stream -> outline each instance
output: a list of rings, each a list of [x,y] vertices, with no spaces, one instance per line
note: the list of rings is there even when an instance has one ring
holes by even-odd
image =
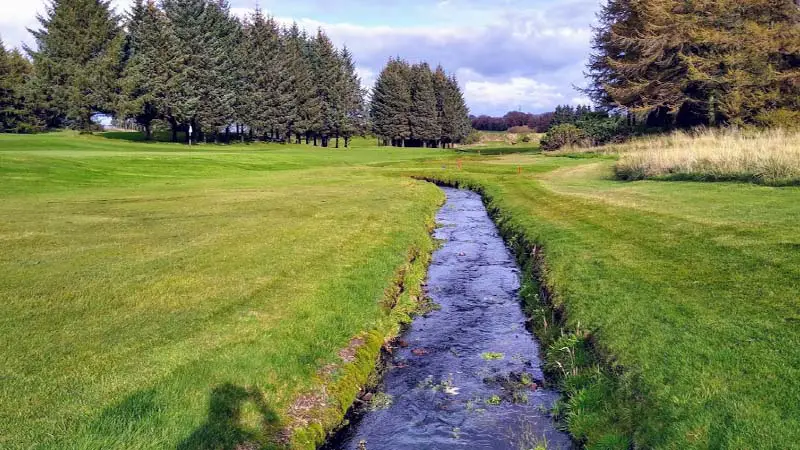
[[[536,448],[559,449],[573,448],[569,436],[557,430],[549,412],[560,394],[542,387],[543,376],[537,341],[528,330],[518,294],[520,286],[519,268],[488,215],[479,195],[469,191],[443,187],[448,199],[437,215],[438,228],[434,235],[443,245],[434,253],[428,274],[427,295],[440,307],[416,319],[398,341],[381,384],[366,406],[324,448],[329,450],[434,449],[502,449],[527,450]]]

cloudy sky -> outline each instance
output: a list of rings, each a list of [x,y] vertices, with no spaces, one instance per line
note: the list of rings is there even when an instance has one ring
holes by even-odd
[[[377,73],[390,56],[401,56],[413,62],[423,60],[435,65],[439,63],[458,76],[473,114],[502,114],[509,110],[544,111],[564,103],[589,103],[572,86],[585,84],[582,72],[589,49],[591,30],[601,0],[260,0],[259,7],[283,21],[295,20],[310,31],[322,26],[338,45],[347,45],[353,51],[364,85],[371,86]],[[44,10],[45,0],[0,0],[0,35],[8,47],[32,42],[26,27],[36,27],[36,14]],[[236,15],[246,15],[257,5],[256,0],[229,0]],[[132,0],[111,0],[119,12],[127,9]]]

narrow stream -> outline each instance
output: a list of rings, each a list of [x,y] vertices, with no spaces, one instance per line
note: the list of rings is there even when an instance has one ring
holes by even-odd
[[[559,394],[541,387],[543,377],[537,342],[527,330],[518,295],[520,285],[519,270],[512,255],[504,244],[478,195],[469,191],[444,188],[448,200],[436,216],[440,226],[434,235],[444,243],[434,254],[428,275],[427,295],[442,308],[416,319],[394,352],[379,390],[360,414],[324,448],[332,449],[503,449],[526,450],[541,446],[551,449],[572,448],[569,436],[557,430],[548,413]]]

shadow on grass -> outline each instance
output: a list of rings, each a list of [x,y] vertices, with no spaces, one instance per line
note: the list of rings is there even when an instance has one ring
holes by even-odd
[[[245,388],[231,384],[224,384],[213,389],[210,397],[207,421],[176,447],[180,450],[235,450],[264,448],[269,446],[267,441],[274,440],[280,429],[278,416],[265,401],[262,393],[256,388]]]
[[[154,132],[150,140],[145,140],[145,136],[144,133],[137,131],[106,131],[97,133],[95,134],[107,139],[128,141],[128,142],[151,143],[171,143],[171,132]],[[177,137],[178,139],[177,143],[183,143],[185,139],[185,135],[184,132],[179,132]]]

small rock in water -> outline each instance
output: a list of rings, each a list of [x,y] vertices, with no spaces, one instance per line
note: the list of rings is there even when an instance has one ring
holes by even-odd
[[[426,349],[422,348],[416,348],[412,350],[412,354],[416,356],[421,356],[426,355],[430,352]]]

